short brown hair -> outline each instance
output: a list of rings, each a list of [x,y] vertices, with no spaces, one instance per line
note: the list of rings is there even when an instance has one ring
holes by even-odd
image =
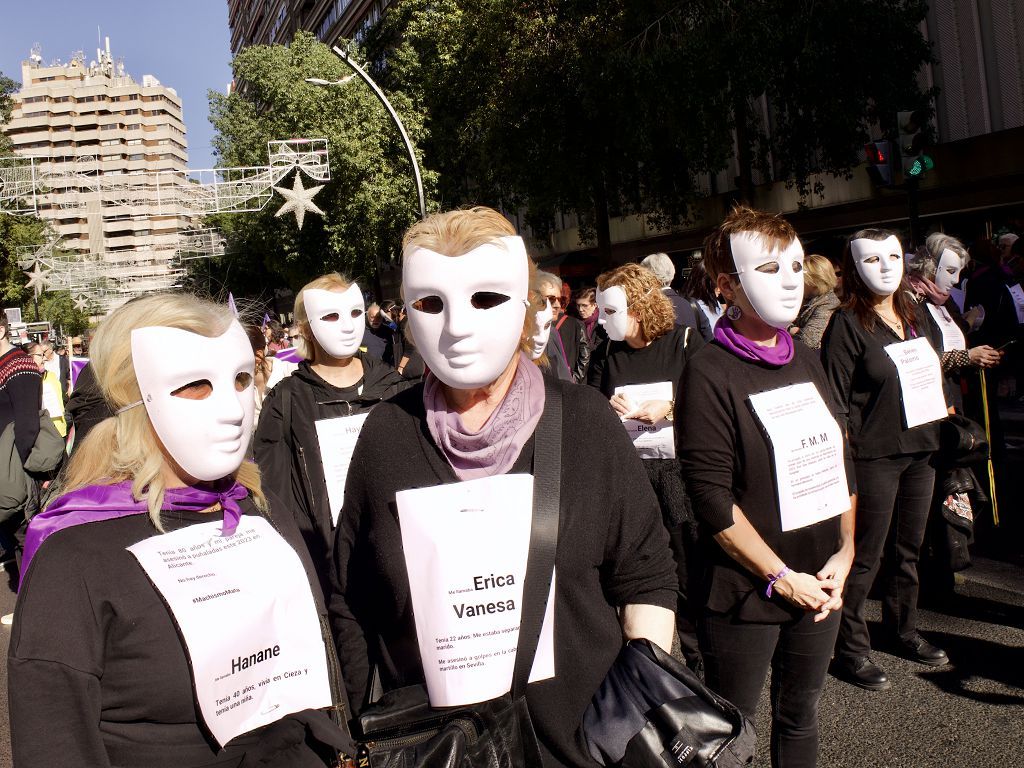
[[[662,292],[662,283],[653,272],[637,264],[630,263],[599,275],[597,279],[598,288],[603,291],[615,285],[622,287],[627,297],[629,311],[638,322],[640,332],[647,341],[651,341],[669,332],[675,326],[675,313],[671,302]]]
[[[838,280],[834,267],[829,259],[819,254],[807,254],[804,258],[803,277],[804,275],[805,296],[820,296],[835,290]]]
[[[772,214],[737,204],[719,226],[706,238],[703,248],[703,258],[705,270],[712,281],[716,282],[719,274],[734,274],[736,270],[730,239],[731,235],[743,232],[752,232],[761,236],[771,250],[782,249],[797,239],[797,233],[790,223],[777,214]]]

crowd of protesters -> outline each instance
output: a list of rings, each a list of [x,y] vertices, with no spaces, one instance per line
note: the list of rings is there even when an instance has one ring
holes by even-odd
[[[298,291],[291,325],[236,317],[226,306],[180,293],[134,299],[101,321],[76,387],[48,344],[14,348],[0,325],[0,427],[25,469],[39,440],[41,408],[61,436],[73,433],[61,471],[25,474],[37,497],[0,525],[6,551],[18,554],[19,590],[9,650],[10,717],[15,763],[20,766],[315,766],[357,751],[359,714],[391,693],[424,683],[435,704],[433,647],[449,641],[426,634],[438,606],[422,598],[421,565],[430,584],[458,565],[459,529],[442,523],[445,502],[462,514],[531,505],[521,478],[556,475],[557,545],[547,611],[555,621],[547,672],[531,678],[525,697],[543,766],[594,766],[579,734],[584,712],[626,640],[645,638],[668,652],[677,640],[684,662],[752,721],[771,674],[770,757],[773,768],[801,768],[818,763],[818,702],[828,673],[871,692],[892,686],[872,653],[864,602],[880,583],[885,647],[924,665],[942,666],[950,660],[916,628],[921,559],[931,557],[949,578],[946,519],[972,520],[984,497],[972,454],[948,436],[990,420],[994,450],[1001,439],[997,415],[980,404],[1015,387],[1024,309],[1022,241],[965,243],[938,232],[911,254],[896,231],[865,228],[849,235],[840,261],[805,252],[795,229],[780,216],[737,206],[707,238],[700,259],[684,274],[665,253],[618,266],[575,290],[537,265],[505,217],[485,207],[433,215],[412,226],[404,238],[401,300],[373,301],[363,284],[335,272],[315,278]],[[293,688],[267,672],[268,694],[220,694],[232,674],[279,657],[304,668]],[[508,557],[516,543],[485,533],[468,544],[478,557]],[[476,591],[523,577],[473,576]],[[437,515],[438,524],[413,531],[418,514]],[[235,535],[237,547],[210,544]]]

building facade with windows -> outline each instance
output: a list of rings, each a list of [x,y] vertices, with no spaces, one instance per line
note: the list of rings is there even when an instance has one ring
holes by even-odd
[[[228,0],[228,18],[231,52],[236,54],[246,47],[252,45],[287,44],[299,29],[311,32],[324,43],[332,45],[339,39],[361,39],[367,30],[381,18],[391,0]]]

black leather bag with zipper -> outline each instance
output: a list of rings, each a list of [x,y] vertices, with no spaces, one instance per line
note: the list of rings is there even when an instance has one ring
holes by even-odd
[[[425,686],[415,685],[389,691],[363,710],[358,719],[360,733],[356,764],[373,768],[519,768],[542,765],[542,757],[524,696],[538,643],[553,573],[558,530],[561,463],[562,404],[559,389],[547,383],[545,408],[535,433],[533,514],[519,639],[510,693],[498,698],[465,707],[438,709],[430,707]]]

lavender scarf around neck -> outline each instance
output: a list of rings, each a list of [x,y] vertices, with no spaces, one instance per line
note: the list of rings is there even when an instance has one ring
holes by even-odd
[[[714,329],[714,337],[720,344],[733,354],[742,359],[761,362],[774,367],[781,367],[791,361],[794,355],[794,343],[789,333],[781,330],[776,331],[777,344],[773,347],[762,346],[743,336],[736,330],[731,320],[727,315],[723,315],[717,322]]]
[[[60,496],[43,511],[32,518],[27,530],[20,575],[23,582],[31,560],[45,539],[60,530],[82,524],[147,513],[149,508],[146,500],[136,500],[132,493],[132,482],[126,481],[117,484],[88,486]],[[223,508],[223,536],[233,535],[241,516],[241,510],[237,502],[248,495],[248,489],[233,480],[224,480],[207,487],[185,487],[165,489],[162,508],[171,511],[201,511],[219,502]]]
[[[519,456],[524,445],[535,430],[543,411],[545,400],[544,380],[540,370],[524,354],[519,353],[516,371],[506,395],[481,429],[475,433],[466,429],[459,414],[450,408],[444,396],[444,385],[430,372],[425,379],[423,395],[428,430],[460,481],[503,474],[510,470]]]

